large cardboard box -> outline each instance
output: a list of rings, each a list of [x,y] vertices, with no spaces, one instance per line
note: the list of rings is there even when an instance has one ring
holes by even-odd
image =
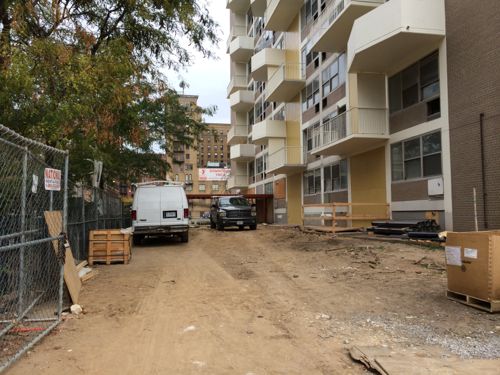
[[[500,310],[500,231],[491,231],[489,232],[449,232],[445,248],[448,280],[448,297],[455,300],[492,312]]]

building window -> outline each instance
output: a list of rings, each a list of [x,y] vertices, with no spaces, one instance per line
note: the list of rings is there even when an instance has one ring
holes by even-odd
[[[316,105],[318,105],[317,111],[319,111],[320,92],[319,91],[319,80],[316,78],[302,90],[302,111],[306,111]]]
[[[309,152],[316,148],[320,146],[320,123],[318,122],[310,126],[305,130],[304,131],[304,143],[306,146],[306,150]]]
[[[306,0],[306,1],[301,11],[302,27],[303,28],[318,18],[319,13],[318,10],[318,4],[319,0]]]
[[[345,190],[348,188],[348,173],[347,160],[341,160],[340,162],[326,167],[324,169],[324,186],[325,192],[331,192]]]
[[[190,184],[185,186],[185,190],[188,192],[192,192],[193,188],[194,187]]]
[[[175,176],[175,181],[179,181],[179,176],[177,173]]]
[[[433,53],[402,71],[389,78],[389,100],[390,112],[394,113],[421,102],[428,102],[428,117],[439,117],[440,111],[439,98],[440,92],[438,51]]]
[[[329,65],[326,69],[322,71],[322,93],[323,97],[325,97],[336,89],[345,82],[346,74],[346,54],[341,54],[338,58]]]
[[[199,191],[202,192],[206,191],[206,188],[205,184],[199,184]]]
[[[185,164],[185,170],[191,171],[192,169],[193,171],[193,164]]]
[[[397,181],[413,179],[425,177],[438,176],[442,174],[441,137],[441,133],[438,131],[391,145],[391,160],[392,180]]]
[[[321,169],[319,168],[314,170],[306,172],[304,175],[304,194],[307,195],[313,195],[319,193],[321,193]]]
[[[212,191],[215,192],[219,191],[219,185],[217,184],[213,184],[212,187]]]

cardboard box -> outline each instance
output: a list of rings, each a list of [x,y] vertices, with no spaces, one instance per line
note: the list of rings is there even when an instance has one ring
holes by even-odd
[[[500,310],[500,231],[491,231],[489,232],[449,232],[445,248],[448,280],[448,297],[484,310],[492,312]]]

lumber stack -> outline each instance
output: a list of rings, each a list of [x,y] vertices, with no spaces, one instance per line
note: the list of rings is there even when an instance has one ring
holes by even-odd
[[[121,262],[125,264],[129,263],[131,256],[131,241],[132,237],[130,233],[127,233],[119,229],[112,230],[95,230],[90,232],[89,245],[89,257],[88,262],[91,266],[95,263],[104,263],[108,265],[115,262]]]

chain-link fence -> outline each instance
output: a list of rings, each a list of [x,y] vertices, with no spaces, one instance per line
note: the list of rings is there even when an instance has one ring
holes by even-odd
[[[61,319],[63,288],[63,236],[50,237],[44,215],[45,211],[61,211],[63,219],[59,233],[64,233],[67,209],[66,188],[68,161],[68,153],[25,138],[0,125],[0,373],[3,370],[55,327]]]
[[[130,219],[130,212],[127,206],[123,205],[119,193],[114,191],[95,188],[91,188],[81,184],[70,184],[68,203],[68,236],[75,259],[83,260],[88,258],[89,231],[99,229],[117,229],[127,227],[131,225]]]

